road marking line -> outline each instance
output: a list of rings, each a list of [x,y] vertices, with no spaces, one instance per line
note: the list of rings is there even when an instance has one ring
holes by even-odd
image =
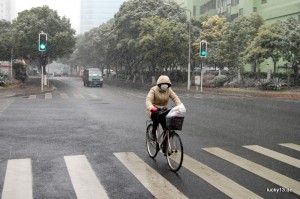
[[[36,99],[36,95],[30,95],[28,99]]]
[[[286,163],[295,167],[300,168],[300,160],[297,159],[275,151],[273,151],[269,149],[256,145],[248,145],[246,146],[242,146],[244,147],[251,150],[256,152],[267,156],[280,161]]]
[[[76,99],[85,99],[85,97],[79,93],[76,93],[74,94]]]
[[[14,101],[14,98],[9,98],[7,99],[0,99],[0,112],[2,112],[6,110]]]
[[[141,160],[138,156],[131,152],[126,152],[122,153],[114,153],[114,154],[127,168],[149,191],[153,194],[154,198],[188,198],[182,193],[168,181],[157,172],[148,165]]]
[[[78,155],[76,156],[64,156],[64,157],[70,177],[75,191],[78,199],[89,199],[108,198],[107,194],[105,190],[99,181],[93,170],[90,165],[85,155]]]
[[[46,93],[45,95],[45,99],[52,99],[52,93]]]
[[[204,164],[192,158],[185,154],[184,153],[184,158],[183,165],[184,167],[216,188],[225,194],[232,198],[263,198],[251,191],[240,185],[232,180],[221,174]]]
[[[5,178],[5,180],[2,193],[2,199],[31,199],[33,198],[32,187],[32,173],[31,160],[29,159],[16,159],[12,160],[8,160]]]
[[[69,96],[65,93],[60,93],[61,98],[64,99],[69,99]]]
[[[95,94],[91,93],[90,92],[89,96],[94,99],[100,99],[100,97]]]
[[[283,144],[279,144],[279,145],[292,149],[299,151],[300,151],[300,145],[295,144],[291,143],[281,143]]]
[[[216,147],[212,148],[203,148],[203,151],[204,150],[223,159],[255,174],[280,186],[283,187],[292,189],[294,193],[300,195],[300,182],[285,176],[272,170],[255,163],[250,161],[246,159],[231,153]]]

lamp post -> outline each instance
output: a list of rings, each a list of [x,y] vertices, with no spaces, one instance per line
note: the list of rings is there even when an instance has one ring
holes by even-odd
[[[190,80],[191,64],[191,11],[189,9],[183,8],[182,9],[189,11],[190,15],[189,22],[189,48],[188,63],[188,78],[187,89],[190,90],[190,86],[191,82]]]

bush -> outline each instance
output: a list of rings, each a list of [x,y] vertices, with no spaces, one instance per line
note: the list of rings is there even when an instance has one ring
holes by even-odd
[[[284,84],[284,82],[280,79],[275,79],[269,80],[263,79],[259,82],[258,83],[258,87],[263,90],[281,90],[281,89]]]
[[[224,75],[222,75],[214,77],[213,82],[215,87],[220,87],[224,85],[228,80],[228,77]]]

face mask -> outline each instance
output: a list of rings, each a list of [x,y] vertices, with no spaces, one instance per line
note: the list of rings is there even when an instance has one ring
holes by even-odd
[[[162,90],[166,91],[168,88],[169,87],[168,84],[161,84],[160,87]]]

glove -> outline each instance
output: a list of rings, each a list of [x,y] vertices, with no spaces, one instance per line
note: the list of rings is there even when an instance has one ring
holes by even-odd
[[[152,112],[157,112],[159,110],[155,107],[154,107],[150,109],[151,112],[154,113]]]

